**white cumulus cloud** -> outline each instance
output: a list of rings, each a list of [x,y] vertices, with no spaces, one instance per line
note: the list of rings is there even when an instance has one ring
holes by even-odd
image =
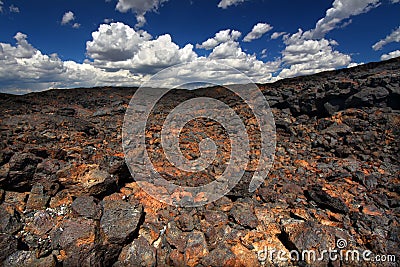
[[[334,46],[338,45],[336,41],[332,40],[328,40],[324,38],[317,40],[307,38],[301,29],[297,33],[292,35],[284,40],[286,46],[282,53],[282,60],[284,65],[288,66],[280,72],[279,77],[282,78],[293,77],[299,75],[306,75],[328,70],[332,70],[340,67],[349,65],[351,62],[351,56],[335,51]]]
[[[195,52],[193,52],[193,45],[189,44],[181,48],[176,44],[172,42],[172,38],[169,34],[165,34],[160,36],[156,39],[144,43],[138,53],[132,60],[133,65],[133,69],[141,73],[150,74],[157,72],[162,69],[176,64],[185,63],[196,59],[197,56]]]
[[[218,5],[219,8],[225,9],[229,7],[230,6],[234,5],[238,5],[238,4],[243,2],[247,0],[221,0]]]
[[[386,60],[397,57],[400,57],[400,50],[397,50],[393,51],[387,54],[384,54],[381,56],[381,60]]]
[[[65,25],[70,24],[72,28],[76,29],[80,28],[81,24],[76,22],[74,22],[76,18],[74,13],[71,11],[69,11],[65,13],[64,14],[61,21],[61,25]]]
[[[120,22],[117,23],[105,24],[100,25],[97,31],[92,33],[92,41],[88,41],[86,45],[87,53],[90,58],[97,60],[102,60],[111,62],[128,60],[134,56],[139,51],[139,47],[142,43],[151,39],[151,35],[144,31],[136,31],[127,25]]]
[[[65,25],[75,20],[75,16],[73,12],[71,11],[69,11],[65,13],[62,18],[61,24],[64,25]]]
[[[144,31],[137,31],[129,26],[119,22],[118,23],[102,24],[97,31],[92,33],[93,40],[86,43],[87,55],[94,60],[93,64],[98,67],[109,70],[126,69],[132,71],[146,74],[155,72],[162,68],[172,65],[189,61],[197,57],[193,49],[193,45],[189,44],[181,48],[173,42],[169,34],[162,35],[153,40],[151,35]]]
[[[134,0],[118,0],[118,2],[115,9],[123,13],[130,11],[134,12],[136,15],[137,23],[134,27],[138,28],[142,27],[146,22],[145,16],[146,12],[157,11],[159,7],[163,2],[167,2],[169,0],[140,0],[142,1]]]
[[[236,41],[241,36],[241,32],[235,30],[225,29],[227,30],[222,30],[215,34],[215,36],[205,41],[201,44],[196,44],[196,48],[200,48],[208,50],[212,49],[219,45],[219,44],[224,43],[230,41]]]
[[[400,27],[399,27],[393,31],[392,32],[390,35],[388,35],[383,39],[374,44],[372,47],[374,50],[378,50],[382,49],[382,47],[389,43],[394,42],[400,42]]]
[[[228,30],[219,31],[214,37],[207,40],[200,45],[196,45],[197,48],[202,48],[212,50],[208,57],[204,58],[200,58],[197,60],[205,60],[211,63],[209,64],[218,63],[224,64],[234,68],[242,72],[255,81],[260,82],[270,82],[275,78],[271,75],[278,70],[281,62],[278,60],[265,63],[257,59],[256,55],[244,52],[237,40],[240,38],[241,34],[240,32],[228,29]],[[227,75],[226,73],[225,80],[233,79],[234,77]],[[211,69],[205,72],[210,74]]]
[[[244,38],[243,41],[246,42],[250,42],[253,40],[261,38],[266,32],[270,31],[273,27],[267,23],[257,23],[257,24],[253,26],[252,31],[247,34]]]

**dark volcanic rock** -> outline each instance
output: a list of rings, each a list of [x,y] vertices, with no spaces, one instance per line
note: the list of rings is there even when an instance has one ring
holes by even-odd
[[[20,220],[20,217],[17,211],[11,206],[6,204],[2,204],[1,206],[0,204],[0,233],[13,234],[15,233],[22,228],[22,224]]]
[[[15,266],[26,267],[34,266],[41,267],[53,267],[57,266],[57,263],[55,258],[54,255],[50,255],[46,257],[37,259],[34,252],[32,251],[22,251],[20,250],[10,255],[3,263],[5,267],[11,267]]]
[[[45,209],[46,205],[49,200],[49,196],[45,195],[44,193],[43,186],[39,184],[35,184],[32,188],[27,201],[26,208],[27,211],[32,210],[41,210]]]
[[[71,266],[84,265],[89,266],[95,264],[100,264],[99,260],[96,256],[96,248],[98,244],[97,237],[97,229],[95,221],[79,218],[71,220],[64,220],[59,228],[55,229],[52,235],[53,245],[53,249],[60,249],[64,251],[67,257],[63,260],[64,265]]]
[[[17,249],[17,239],[12,236],[12,235],[0,233],[0,252],[1,250],[0,257],[0,262],[3,262],[7,257],[9,255],[13,254]]]
[[[72,210],[77,214],[84,217],[91,219],[100,219],[102,213],[101,208],[96,202],[96,199],[92,196],[78,196],[73,202],[71,206]]]
[[[105,193],[112,188],[116,187],[117,178],[109,173],[104,169],[100,168],[98,164],[84,164],[77,166],[70,166],[63,169],[57,172],[58,181],[65,187],[74,195],[101,195]]]
[[[204,235],[202,232],[194,231],[193,232],[189,234],[187,238],[187,242],[184,255],[184,259],[187,266],[195,266],[199,263],[201,259],[209,253]]]
[[[57,177],[57,172],[62,168],[63,168],[64,163],[59,161],[59,160],[49,158],[51,159],[46,159],[39,163],[37,166],[35,173],[33,177],[33,182],[39,183],[43,186],[45,191],[47,191],[49,195],[55,195],[59,189],[60,187]]]
[[[187,233],[182,232],[177,226],[175,222],[169,222],[166,228],[165,235],[166,241],[172,246],[176,248],[180,252],[184,252],[187,240]]]
[[[368,88],[364,88],[359,92],[349,97],[346,101],[346,105],[350,107],[371,106],[380,102],[389,95],[389,94],[388,90],[382,87],[374,88],[370,88],[366,87]]]
[[[194,228],[193,216],[187,213],[182,213],[184,214],[179,215],[176,219],[178,227],[183,231],[192,231]]]
[[[236,203],[232,208],[230,212],[230,214],[234,219],[237,223],[245,227],[254,228],[258,225],[258,220],[256,216],[254,215],[253,208],[247,203]]]
[[[43,238],[53,229],[56,224],[56,222],[53,216],[47,211],[38,211],[33,214],[33,216],[32,220],[28,221],[25,226],[25,230],[38,236]]]
[[[201,263],[206,266],[211,266],[215,267],[220,266],[235,266],[236,257],[230,249],[223,246],[216,248],[213,250],[201,260]]]
[[[75,109],[71,108],[61,108],[57,110],[56,114],[63,116],[74,116],[76,112]]]
[[[352,131],[351,127],[343,123],[341,124],[336,124],[332,125],[325,129],[321,131],[321,134],[328,134],[332,136],[337,137],[345,135],[350,134]]]
[[[20,190],[24,188],[29,188],[31,185],[32,178],[35,172],[37,165],[41,160],[41,159],[33,154],[29,153],[15,153],[11,158],[9,162],[9,168],[8,177],[5,182],[4,186],[10,187],[12,189]]]
[[[320,185],[313,185],[308,188],[306,192],[308,196],[320,206],[323,208],[327,208],[335,212],[338,212],[346,214],[350,211],[343,201],[338,198],[330,196],[329,194],[324,191]]]
[[[291,219],[283,222],[282,234],[279,236],[285,246],[289,249],[303,253],[303,251],[311,251],[311,254],[305,254],[304,260],[300,258],[299,263],[303,262],[317,266],[326,266],[330,260],[327,254],[321,254],[327,251],[337,248],[336,239],[343,239],[346,243],[351,240],[347,235],[342,233],[340,229],[336,229],[332,227],[318,225],[312,222],[307,222]],[[321,261],[315,260],[323,258]],[[351,247],[349,243],[348,249]]]
[[[121,201],[106,200],[102,202],[103,214],[100,221],[100,226],[104,234],[106,242],[112,243],[123,244],[126,240],[130,239],[137,228],[141,218],[143,214],[142,206],[136,207],[127,202]]]
[[[121,252],[119,256],[118,260],[113,266],[117,267],[118,266],[156,266],[156,249],[147,242],[147,240],[142,237],[135,240],[130,244],[124,247]]]
[[[211,138],[217,146],[215,160],[202,172],[183,171],[172,164],[164,154],[161,137],[163,122],[174,108],[185,101],[199,96],[215,98],[225,103],[235,111],[243,122],[250,140],[249,162],[239,183],[221,199],[200,207],[175,207],[159,202],[146,193],[135,179],[139,173],[129,171],[122,146],[122,130],[125,112],[136,89],[107,87],[86,89],[54,90],[18,96],[1,94],[0,103],[0,266],[308,266],[374,266],[374,263],[324,259],[321,263],[308,259],[298,261],[279,259],[276,253],[270,257],[256,258],[264,251],[315,251],[317,258],[323,250],[336,249],[339,240],[348,242],[346,248],[361,251],[370,250],[373,255],[393,255],[399,259],[400,191],[400,58],[380,63],[372,63],[352,68],[283,80],[270,84],[258,85],[270,105],[276,127],[276,146],[273,165],[261,186],[252,194],[248,189],[260,159],[259,128],[253,112],[240,97],[219,86],[194,90],[172,90],[157,103],[147,121],[145,135],[146,149],[155,170],[172,183],[187,186],[199,186],[214,180],[226,170],[231,156],[230,136],[218,122],[200,117],[188,122],[179,134],[179,147],[186,159],[191,160],[201,158],[200,141]],[[174,191],[176,198],[204,201],[204,194],[191,196],[185,192]],[[167,189],[157,186],[150,188],[156,192]],[[398,263],[386,262],[389,267]]]

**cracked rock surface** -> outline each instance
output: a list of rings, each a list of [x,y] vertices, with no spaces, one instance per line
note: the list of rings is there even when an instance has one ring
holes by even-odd
[[[398,266],[400,259],[400,66],[400,58],[379,63],[372,63],[358,67],[279,81],[273,84],[258,85],[268,101],[275,119],[277,138],[274,164],[263,184],[253,193],[248,193],[246,181],[240,183],[224,197],[204,206],[193,208],[177,208],[157,201],[140,188],[125,165],[121,135],[124,113],[136,88],[105,88],[54,90],[20,96],[0,94],[0,266],[274,266]],[[201,95],[213,96],[227,103],[239,113],[249,133],[257,135],[249,109],[242,102],[221,88],[209,88],[192,91],[172,91],[156,106],[146,129],[147,149],[156,170],[162,172],[165,178],[177,184],[192,186],[208,183],[211,178],[224,172],[229,154],[229,138],[217,122],[210,120],[193,120],[184,127],[180,138],[183,155],[190,160],[200,157],[199,142],[208,136],[217,144],[216,161],[201,174],[179,171],[162,155],[160,132],[163,119],[177,103]],[[280,259],[272,250],[286,253],[313,250],[317,258],[323,255],[323,250],[338,249],[338,240],[347,242],[344,250],[371,251],[372,255],[393,255],[397,262],[346,261],[324,258],[320,261],[309,259]],[[244,177],[251,176],[259,154],[254,148]]]

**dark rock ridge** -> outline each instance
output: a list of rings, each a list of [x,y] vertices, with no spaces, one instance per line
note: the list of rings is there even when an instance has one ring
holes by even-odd
[[[224,197],[213,203],[197,208],[177,208],[158,202],[139,188],[127,169],[122,151],[121,129],[126,108],[136,88],[106,88],[54,90],[20,96],[0,94],[0,266],[262,266],[398,266],[400,258],[400,163],[400,57],[388,61],[290,79],[259,86],[269,102],[276,122],[277,144],[274,165],[262,186],[253,195],[246,192],[246,182],[240,184]],[[156,107],[149,121],[146,134],[148,150],[156,169],[165,173],[164,177],[179,184],[197,185],[206,182],[209,175],[218,175],[224,171],[229,140],[221,127],[215,121],[195,120],[182,130],[181,148],[186,158],[193,159],[199,157],[198,143],[206,134],[218,143],[217,160],[206,171],[206,175],[194,175],[178,171],[167,164],[160,150],[160,125],[169,110],[182,100],[205,95],[225,101],[239,113],[249,133],[257,137],[257,129],[251,125],[253,117],[241,101],[222,88],[208,88],[192,91],[173,91]],[[370,261],[323,258],[320,262],[309,258],[284,261],[270,251],[298,252],[313,250],[318,258],[326,250],[334,250],[343,239],[347,243],[344,249],[362,252],[369,249],[373,255],[394,255],[396,262],[375,263]],[[250,163],[246,170],[246,177],[251,175],[259,154],[253,148]]]

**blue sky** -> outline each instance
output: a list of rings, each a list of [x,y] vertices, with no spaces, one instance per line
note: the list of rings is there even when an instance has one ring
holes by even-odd
[[[198,61],[219,62],[237,68],[256,82],[271,82],[284,78],[351,66],[362,63],[381,60],[400,55],[400,0],[341,0],[327,1],[305,0],[300,1],[286,0],[275,1],[269,0],[142,0],[102,0],[68,1],[56,0],[50,1],[0,0],[0,92],[22,93],[53,88],[89,87],[107,85],[136,86],[161,69],[180,63],[191,63],[193,73],[203,73]],[[229,82],[230,76],[226,75],[225,79]]]

